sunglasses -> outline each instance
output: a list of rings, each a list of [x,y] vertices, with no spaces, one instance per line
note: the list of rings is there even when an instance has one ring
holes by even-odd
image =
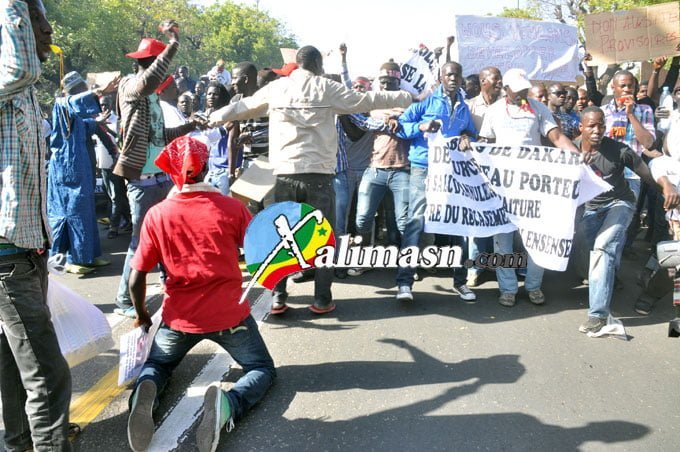
[[[566,96],[567,92],[566,90],[564,91],[551,91],[551,94],[558,96]]]

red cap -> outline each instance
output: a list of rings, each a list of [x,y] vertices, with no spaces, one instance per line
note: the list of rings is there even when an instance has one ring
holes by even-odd
[[[137,52],[128,53],[126,56],[130,58],[139,59],[158,56],[164,51],[167,46],[158,40],[150,38],[143,38],[139,44]]]
[[[279,69],[272,69],[273,72],[281,76],[288,76],[295,70],[299,67],[297,63],[286,63]]]

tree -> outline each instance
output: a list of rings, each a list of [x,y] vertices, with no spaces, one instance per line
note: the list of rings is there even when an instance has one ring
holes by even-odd
[[[203,8],[188,0],[103,0],[93,1],[71,0],[44,0],[48,17],[54,29],[53,42],[64,50],[65,71],[76,70],[83,74],[87,72],[120,71],[125,74],[131,71],[131,62],[124,54],[134,51],[142,37],[161,38],[157,25],[165,19],[174,18],[180,23],[181,48],[174,60],[174,65],[186,65],[191,68],[193,76],[206,73],[219,57],[224,59],[228,67],[240,61],[249,60],[260,66],[279,67],[282,63],[279,47],[297,47],[295,37],[277,20],[254,8],[226,2]],[[56,56],[43,66],[41,101],[42,105],[52,104],[52,95],[59,85],[59,64]]]

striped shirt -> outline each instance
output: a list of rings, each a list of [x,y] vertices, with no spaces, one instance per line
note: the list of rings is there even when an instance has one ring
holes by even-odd
[[[139,179],[143,169],[147,163],[151,139],[155,134],[152,128],[152,119],[151,102],[159,103],[157,96],[152,96],[160,84],[165,80],[169,65],[179,46],[178,42],[171,42],[146,70],[140,73],[131,75],[122,79],[119,86],[117,106],[117,113],[119,117],[119,135],[121,140],[120,155],[113,173],[128,179]],[[162,135],[164,141],[163,146],[176,138],[189,132],[192,128],[185,125],[170,129],[164,128]]]
[[[0,156],[1,188],[0,223],[0,243],[12,243],[18,247],[34,249],[44,248],[49,238],[45,199],[46,189],[45,162],[46,144],[42,130],[42,118],[34,86],[40,74],[40,63],[36,51],[36,45],[27,4],[22,1],[11,0],[0,5],[0,102],[0,140],[2,144]]]

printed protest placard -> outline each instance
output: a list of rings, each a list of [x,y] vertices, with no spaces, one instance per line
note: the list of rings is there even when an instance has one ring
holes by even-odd
[[[483,237],[518,229],[527,250],[534,262],[545,268],[561,271],[566,269],[573,241],[575,212],[578,205],[612,188],[581,163],[579,155],[560,149],[538,146],[509,146],[476,144],[473,151],[461,152],[457,150],[458,138],[446,138],[439,135],[429,140],[430,150],[427,189],[426,231],[445,234]],[[449,162],[445,162],[447,151]]]
[[[585,25],[586,47],[593,59],[591,64],[612,63],[617,63],[629,61],[642,61],[661,56],[669,56],[680,55],[680,3],[672,2],[627,10],[585,15]]]
[[[555,81],[573,81],[579,73],[578,41],[576,27],[559,23],[506,18],[461,15],[455,17],[455,42],[452,48],[452,58],[462,64],[465,74],[479,73],[481,69],[490,65],[498,67],[503,73],[512,68],[526,69],[529,79]]]

